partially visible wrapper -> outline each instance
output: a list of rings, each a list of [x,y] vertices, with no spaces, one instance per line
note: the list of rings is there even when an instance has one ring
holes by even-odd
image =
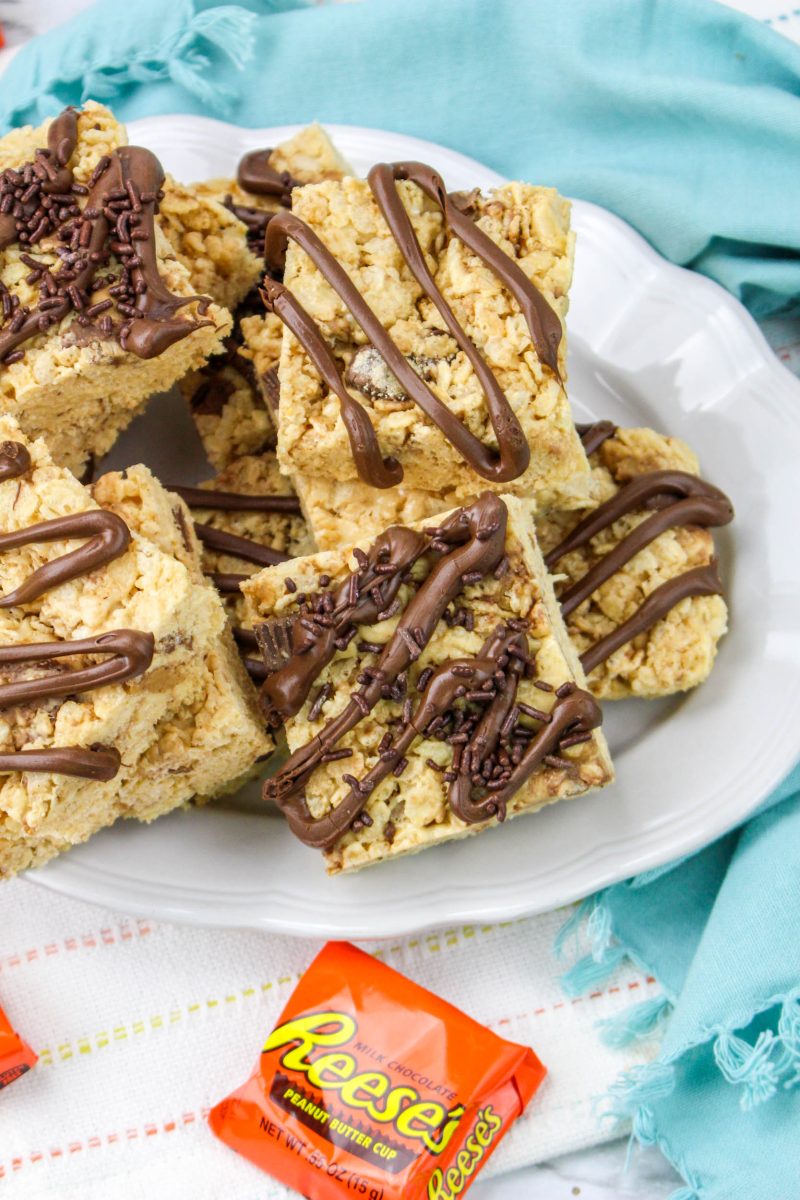
[[[37,1056],[30,1047],[26,1045],[13,1029],[1,1008],[0,1011],[0,1090],[12,1083],[37,1063]]]
[[[346,1195],[376,1200],[451,1200],[465,1193],[547,1073],[531,1049],[503,1040],[449,1004],[348,943],[329,943],[312,963],[289,1000],[248,1082],[211,1110],[210,1125],[219,1138],[273,1176],[312,1200],[342,1200]]]

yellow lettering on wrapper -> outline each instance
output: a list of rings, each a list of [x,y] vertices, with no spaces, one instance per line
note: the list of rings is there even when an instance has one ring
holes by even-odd
[[[502,1120],[489,1105],[479,1111],[474,1127],[465,1141],[464,1148],[458,1152],[455,1163],[444,1172],[439,1167],[434,1170],[428,1182],[427,1193],[427,1200],[456,1200],[463,1192],[470,1182],[471,1178],[480,1167],[498,1131],[502,1126]]]
[[[333,1048],[348,1045],[357,1034],[357,1024],[349,1014],[333,1011],[323,1011],[292,1019],[275,1029],[264,1044],[263,1054],[283,1049],[279,1062],[283,1067],[302,1074],[311,1085],[322,1091],[338,1091],[341,1102],[349,1108],[365,1112],[374,1122],[391,1125],[404,1139],[420,1141],[432,1155],[439,1155],[446,1149],[464,1114],[464,1105],[458,1105],[449,1110],[437,1100],[426,1100],[411,1085],[392,1086],[391,1076],[373,1069],[358,1073],[358,1059],[345,1051],[331,1052]]]

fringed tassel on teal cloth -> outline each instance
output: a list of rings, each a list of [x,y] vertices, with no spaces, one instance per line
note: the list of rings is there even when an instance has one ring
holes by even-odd
[[[605,1113],[608,1117],[641,1119],[642,1127],[634,1130],[639,1140],[648,1143],[654,1140],[656,1132],[646,1129],[646,1117],[640,1117],[641,1112],[648,1111],[652,1103],[671,1094],[675,1085],[675,1073],[673,1067],[667,1064],[655,1062],[631,1068],[621,1075],[608,1090]]]
[[[742,1088],[740,1103],[743,1109],[747,1110],[771,1098],[777,1090],[779,1079],[778,1069],[773,1057],[777,1039],[771,1031],[762,1031],[753,1046],[737,1035],[727,1032],[719,1034],[715,1040],[713,1050],[716,1063],[726,1081]]]
[[[563,957],[567,943],[572,940],[578,946],[580,928],[585,923],[585,933],[590,943],[590,953],[576,962],[562,977],[562,985],[567,995],[572,997],[580,995],[603,983],[626,956],[624,947],[613,944],[610,913],[600,896],[593,896],[582,902],[561,928],[555,940],[555,952],[559,957]]]
[[[772,1098],[780,1086],[790,1088],[800,1084],[800,995],[787,997],[782,1006],[776,1033],[766,1030],[761,1032],[753,1045],[731,1032],[719,1033],[714,1044],[714,1055],[716,1063],[727,1082],[742,1088],[740,1103],[743,1109],[748,1110]]]
[[[225,6],[189,16],[179,35],[173,33],[157,46],[148,46],[138,59],[134,57],[121,66],[103,66],[85,75],[83,83],[83,99],[102,98],[115,94],[122,85],[169,78],[215,110],[224,112],[232,100],[232,95],[212,79],[212,61],[201,47],[204,41],[214,46],[240,69],[252,58],[257,14],[232,6]]]
[[[604,983],[626,956],[624,946],[609,946],[596,959],[593,954],[589,954],[579,961],[562,976],[561,983],[566,994],[572,998],[581,995]]]
[[[578,946],[578,937],[581,926],[594,910],[598,903],[597,895],[589,897],[576,906],[574,910],[561,927],[554,941],[554,950],[557,958],[563,958],[568,942],[573,941]]]
[[[230,6],[198,14],[176,46],[175,56],[168,61],[169,76],[175,82],[205,102],[219,108],[228,108],[233,98],[232,94],[209,81],[208,72],[211,65],[208,57],[196,48],[197,39],[203,39],[217,46],[240,71],[253,56],[253,37],[256,18],[255,14]]]
[[[800,993],[788,998],[783,1005],[778,1027],[778,1037],[782,1047],[782,1055],[781,1072],[785,1089],[800,1086]]]
[[[634,1041],[650,1036],[663,1021],[672,1009],[671,1002],[664,994],[633,1006],[630,1010],[619,1014],[614,1017],[599,1021],[596,1026],[600,1032],[602,1042],[612,1048],[619,1049],[624,1048]]]

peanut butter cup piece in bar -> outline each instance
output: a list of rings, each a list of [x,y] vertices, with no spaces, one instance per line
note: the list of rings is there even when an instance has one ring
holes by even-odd
[[[323,851],[329,872],[347,871],[480,831],[500,821],[606,785],[613,775],[596,700],[586,691],[584,675],[566,633],[536,541],[529,503],[486,491],[473,503],[414,526],[395,526],[347,551],[320,553],[263,570],[242,585],[267,672],[261,691],[263,709],[272,727],[283,725],[291,756],[265,787],[265,798],[278,804],[298,838]]]
[[[449,196],[439,175],[420,163],[374,166],[366,182],[349,178],[294,189],[291,212],[277,213],[266,230],[267,264],[272,274],[262,288],[265,302],[286,324],[279,368],[280,397],[279,460],[286,473],[342,482],[361,480],[375,488],[403,487],[451,493],[462,502],[485,488],[575,506],[588,494],[589,467],[573,423],[566,393],[566,342],[564,326],[573,255],[568,202],[551,189],[512,182],[487,195]]]
[[[727,627],[727,612],[711,529],[728,523],[734,517],[730,501],[718,488],[700,478],[696,455],[681,441],[644,428],[618,429],[607,421],[580,427],[592,467],[593,500],[586,514],[553,510],[537,515],[537,533],[549,568],[556,578],[556,590],[571,640],[582,659],[592,693],[604,699],[663,696],[693,688],[705,680],[712,669],[719,641]]]
[[[121,816],[141,816],[156,801],[161,812],[189,798],[183,776],[191,777],[192,764],[174,738],[164,741],[182,712],[201,713],[204,664],[222,645],[226,616],[216,596],[179,557],[136,532],[136,521],[99,506],[70,472],[54,464],[43,440],[29,442],[12,419],[3,416],[0,427],[0,877],[40,863],[82,841]],[[145,767],[168,744],[169,756],[159,756],[166,768],[156,782]],[[242,758],[248,768],[253,741]],[[253,712],[253,732],[260,726]],[[149,533],[157,529],[148,517]]]
[[[128,146],[125,131],[108,110],[89,102],[82,110],[69,109],[41,127],[15,130],[0,141],[0,410],[15,417],[29,437],[45,436],[56,461],[78,471],[91,455],[102,456],[152,393],[165,390],[219,349],[232,324],[229,313],[197,290],[163,232],[158,211],[168,184],[157,158],[146,148]]]

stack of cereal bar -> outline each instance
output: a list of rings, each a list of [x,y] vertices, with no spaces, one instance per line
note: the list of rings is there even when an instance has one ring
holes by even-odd
[[[481,831],[552,803],[603,788],[613,778],[600,701],[674,694],[704,681],[728,621],[710,529],[733,518],[728,498],[704,480],[690,448],[652,430],[576,424],[568,397],[565,323],[575,254],[569,202],[551,188],[513,181],[490,191],[451,192],[434,168],[418,162],[379,163],[358,179],[320,125],[307,126],[278,147],[248,152],[229,177],[182,185],[99,104],[90,102],[0,140],[0,616],[6,632],[0,654],[0,876],[43,862],[123,815],[144,820],[236,788],[281,746],[262,785],[264,798],[335,875]],[[157,480],[145,463],[107,471],[99,461],[151,396],[178,384],[209,463],[205,481]]]

